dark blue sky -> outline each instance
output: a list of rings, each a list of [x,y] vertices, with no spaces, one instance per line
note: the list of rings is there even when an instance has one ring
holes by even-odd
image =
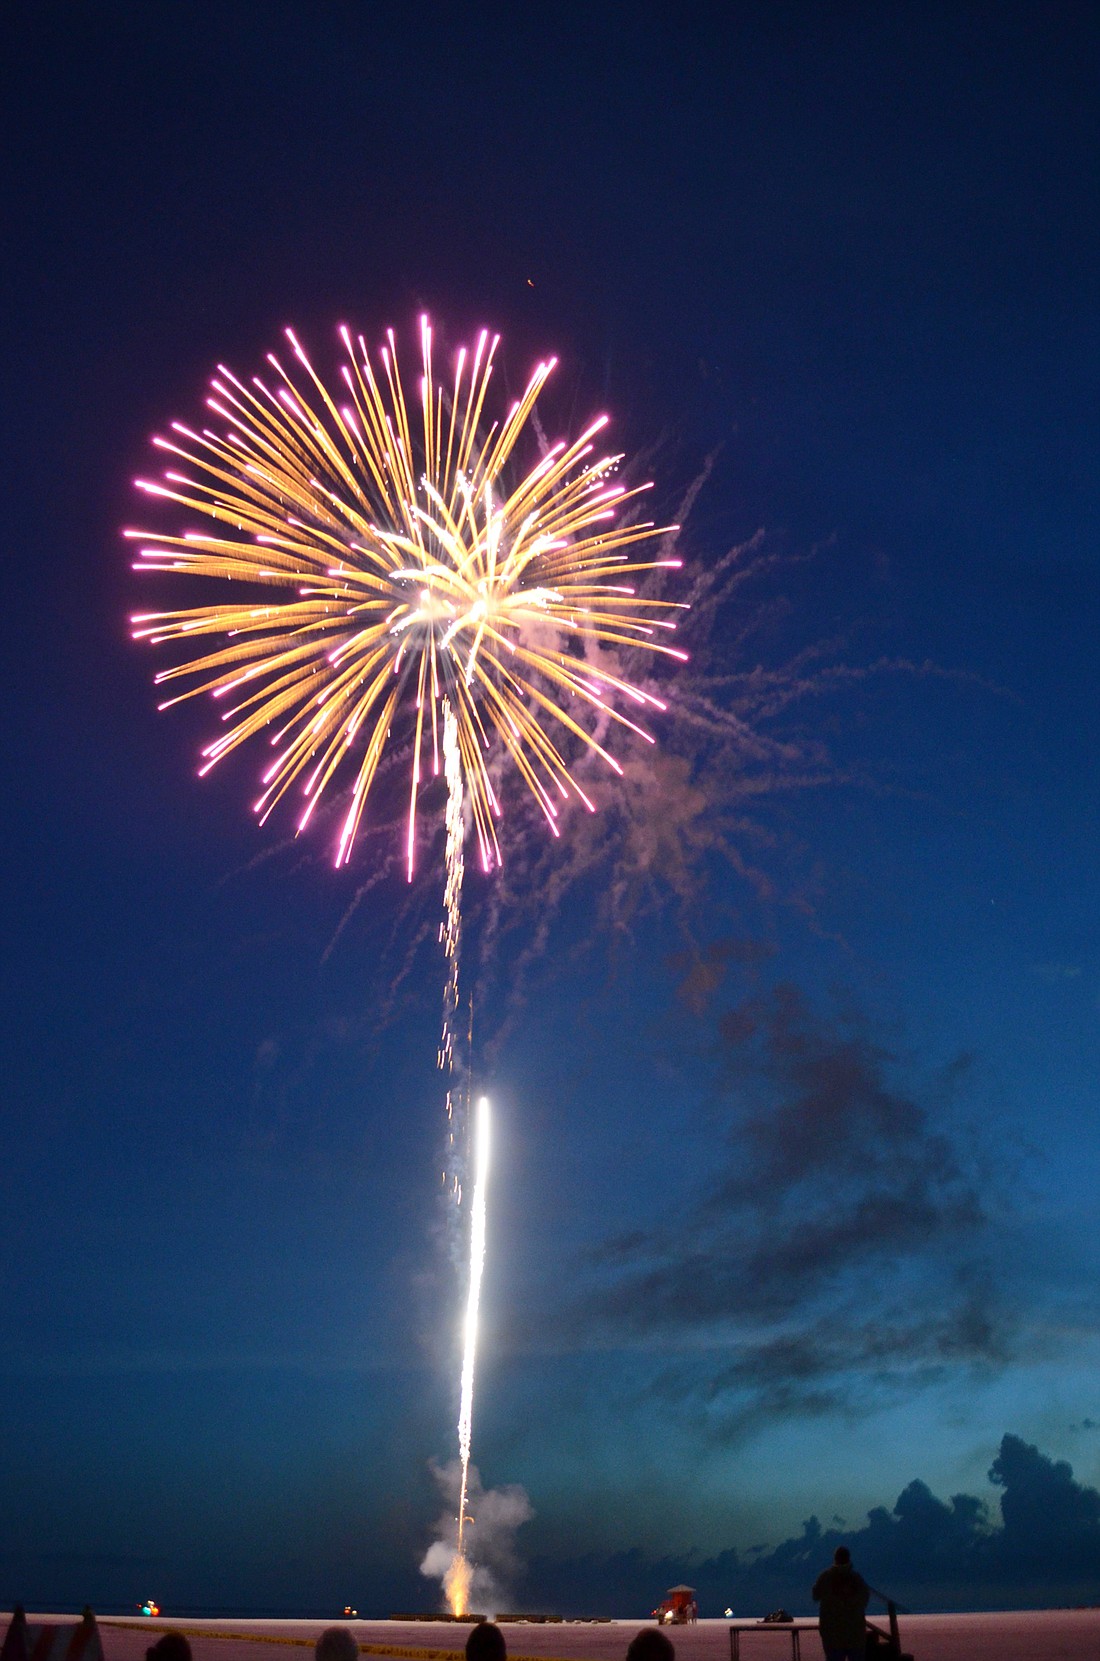
[[[681,550],[703,568],[762,531],[736,583],[686,625],[693,662],[648,771],[637,764],[601,838],[550,850],[513,798],[506,882],[468,884],[468,975],[478,988],[479,1054],[501,1121],[475,1452],[487,1484],[522,1483],[537,1514],[523,1533],[542,1603],[589,1596],[577,1564],[637,1548],[664,1565],[785,1540],[811,1512],[853,1528],[913,1481],[998,1502],[987,1475],[1006,1432],[1099,1483],[1095,1195],[1100,1178],[1097,786],[1098,26],[1094,7],[864,4],[572,9],[197,4],[27,8],[2,23],[5,583],[5,952],[0,1401],[4,1435],[0,1596],[386,1609],[433,1593],[415,1574],[437,1504],[426,1461],[451,1454],[454,1299],[434,1196],[442,1125],[434,1051],[442,973],[430,942],[408,951],[439,905],[428,862],[411,898],[395,873],[346,911],[384,851],[381,837],[336,876],[323,837],[291,847],[246,812],[254,763],[195,781],[201,713],[155,714],[151,659],[127,638],[138,594],[120,538],[153,428],[194,411],[217,360],[248,372],[292,322],[321,364],[335,362],[337,322],[410,333],[425,306],[452,342],[490,322],[516,381],[545,350],[562,358],[553,416],[563,426],[606,404],[624,448],[643,453],[670,514],[711,459]],[[738,741],[702,742],[685,712],[703,694],[747,723]],[[1047,1468],[1017,1458],[1010,1492],[1032,1494]]]

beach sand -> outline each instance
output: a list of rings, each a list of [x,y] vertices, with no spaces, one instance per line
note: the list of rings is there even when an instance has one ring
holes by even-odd
[[[902,1646],[918,1661],[1100,1661],[1100,1608],[1076,1610],[913,1616],[901,1618]],[[159,1632],[174,1626],[188,1633],[195,1661],[280,1661],[312,1661],[312,1642],[329,1621],[199,1621],[163,1618],[120,1625],[107,1616],[100,1621],[106,1661],[144,1661],[145,1650]],[[647,1621],[639,1619],[598,1624],[572,1623],[546,1625],[510,1623],[503,1628],[511,1657],[555,1658],[559,1661],[622,1661],[629,1639]],[[426,1661],[443,1661],[440,1652],[461,1655],[468,1627],[451,1623],[347,1621],[358,1642],[384,1653],[419,1652]],[[676,1647],[677,1661],[730,1661],[728,1622],[703,1619],[695,1627],[667,1629]],[[741,1661],[789,1661],[792,1642],[782,1628],[742,1634]],[[822,1661],[822,1651],[812,1622],[800,1622],[803,1661]],[[51,1617],[30,1615],[32,1621]]]

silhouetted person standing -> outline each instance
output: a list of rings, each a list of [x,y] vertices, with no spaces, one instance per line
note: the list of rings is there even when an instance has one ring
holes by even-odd
[[[812,1589],[813,1599],[820,1604],[819,1629],[826,1661],[864,1661],[866,1646],[865,1610],[870,1596],[867,1584],[852,1566],[849,1548],[841,1546],[835,1550],[833,1566],[820,1574]]]

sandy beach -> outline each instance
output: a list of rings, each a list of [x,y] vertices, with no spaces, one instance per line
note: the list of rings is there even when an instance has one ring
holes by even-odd
[[[912,1616],[901,1620],[902,1647],[918,1661],[1100,1661],[1100,1608],[1089,1609]],[[169,1620],[121,1622],[105,1616],[100,1622],[106,1661],[140,1661],[157,1633],[173,1626],[188,1633],[195,1661],[259,1661],[281,1650],[306,1656],[326,1621]],[[639,1619],[604,1623],[510,1624],[504,1626],[510,1657],[550,1661],[621,1661],[631,1636],[646,1621]],[[461,1655],[468,1628],[456,1623],[352,1621],[347,1624],[367,1654],[393,1655],[407,1661],[445,1661],[446,1656]],[[702,1619],[695,1627],[670,1630],[679,1661],[729,1661],[729,1623]],[[792,1644],[782,1628],[743,1633],[740,1646],[743,1661],[788,1661]],[[804,1661],[820,1661],[821,1652],[813,1621],[799,1621]],[[31,1614],[30,1621],[73,1619]]]

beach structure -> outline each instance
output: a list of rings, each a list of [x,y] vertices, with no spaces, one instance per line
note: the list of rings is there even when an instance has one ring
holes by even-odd
[[[697,1605],[695,1601],[695,1588],[682,1584],[668,1589],[663,1600],[653,1611],[653,1617],[660,1624],[688,1624],[697,1619]]]

